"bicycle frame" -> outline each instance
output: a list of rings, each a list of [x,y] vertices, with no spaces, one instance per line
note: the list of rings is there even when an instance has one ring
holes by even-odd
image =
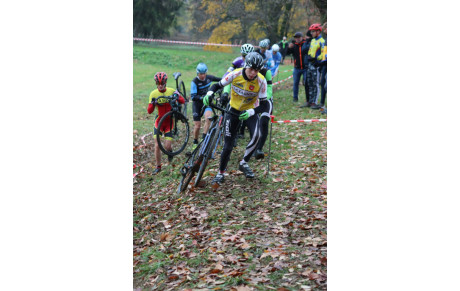
[[[216,121],[217,118],[219,118],[216,114],[213,118],[210,128],[207,133],[204,140],[203,141],[204,145],[201,149],[200,151],[200,155],[202,155],[204,154],[210,139],[211,133],[217,130]]]

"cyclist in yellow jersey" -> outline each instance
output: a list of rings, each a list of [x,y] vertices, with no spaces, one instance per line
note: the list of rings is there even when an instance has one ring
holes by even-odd
[[[171,131],[172,129],[169,122],[166,122],[163,128],[159,128],[159,122],[162,117],[172,109],[172,108],[167,99],[161,97],[165,96],[169,96],[177,94],[179,103],[184,105],[185,100],[175,89],[166,87],[168,77],[166,73],[162,72],[157,72],[154,77],[158,89],[151,91],[149,98],[149,102],[147,111],[150,115],[154,112],[155,106],[158,110],[158,115],[155,119],[153,135],[155,143],[155,150],[154,152],[156,164],[156,168],[153,172],[153,176],[157,174],[161,171],[161,154],[160,150],[156,136],[159,134],[164,135],[165,139],[165,146],[167,149],[171,149]],[[168,156],[168,161],[171,162],[173,157],[174,156]]]
[[[244,68],[234,70],[217,83],[212,86],[203,100],[204,105],[208,106],[214,93],[225,86],[231,83],[231,89],[230,112],[237,115],[228,114],[226,119],[225,128],[224,146],[222,151],[219,169],[219,172],[213,180],[213,184],[222,184],[224,180],[224,175],[233,147],[233,142],[236,136],[239,122],[246,120],[250,133],[251,139],[246,148],[243,159],[240,161],[239,168],[247,178],[254,178],[254,174],[247,163],[252,155],[255,151],[260,137],[259,121],[258,114],[269,110],[269,103],[267,100],[267,83],[265,79],[259,72],[264,67],[264,61],[261,55],[255,52],[251,52],[246,56]],[[254,105],[258,99],[260,105],[254,109]]]

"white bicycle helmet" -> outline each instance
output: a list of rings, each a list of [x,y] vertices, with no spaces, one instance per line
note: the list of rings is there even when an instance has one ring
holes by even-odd
[[[250,44],[246,43],[241,46],[241,54],[245,54],[246,55],[251,52],[254,52],[254,47]]]
[[[272,47],[272,49],[274,52],[278,52],[280,49],[279,45],[278,44],[274,44]]]
[[[265,39],[261,41],[260,40],[259,47],[262,48],[268,48],[269,46],[269,42]]]

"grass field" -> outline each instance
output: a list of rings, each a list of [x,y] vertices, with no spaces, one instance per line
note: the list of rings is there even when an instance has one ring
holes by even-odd
[[[202,179],[208,184],[201,188],[190,189],[181,195],[174,194],[180,179],[179,169],[185,158],[184,154],[175,157],[170,165],[163,156],[163,171],[155,176],[151,175],[154,165],[152,136],[145,137],[146,147],[139,138],[153,130],[153,116],[147,114],[148,96],[155,89],[153,77],[156,72],[163,71],[169,75],[168,86],[175,87],[173,72],[180,71],[188,93],[191,80],[196,76],[195,67],[200,62],[206,62],[210,74],[222,76],[238,53],[236,49],[234,53],[204,52],[201,47],[190,47],[155,45],[135,45],[133,51],[134,55],[133,90],[134,123],[133,144],[134,148],[133,161],[137,166],[134,172],[143,171],[133,181],[133,237],[134,287],[140,290],[183,290],[187,289],[218,290],[268,290],[282,287],[293,290],[326,290],[327,240],[327,138],[326,123],[301,124],[274,124],[271,147],[270,174],[266,173],[268,156],[259,162],[252,158],[250,164],[257,178],[248,181],[237,169],[237,163],[242,157],[248,138],[234,149],[229,164],[225,184],[214,192],[209,185],[210,181],[217,171],[219,158],[211,161]],[[302,85],[299,93],[300,104],[292,103],[292,79],[274,87],[274,114],[277,120],[296,119],[327,118],[318,111],[297,107],[306,99]],[[291,75],[292,64],[281,65],[279,81]],[[268,139],[263,151],[268,154]]]

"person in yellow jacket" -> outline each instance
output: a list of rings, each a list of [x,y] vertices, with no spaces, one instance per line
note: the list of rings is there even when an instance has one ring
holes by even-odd
[[[318,100],[320,96],[321,89],[320,88],[320,75],[319,68],[325,54],[325,40],[321,35],[322,29],[321,25],[317,23],[310,25],[309,31],[312,33],[312,38],[309,49],[307,54],[308,58],[307,73],[307,79],[309,90],[309,103],[307,107],[315,107],[316,104],[318,104]]]

